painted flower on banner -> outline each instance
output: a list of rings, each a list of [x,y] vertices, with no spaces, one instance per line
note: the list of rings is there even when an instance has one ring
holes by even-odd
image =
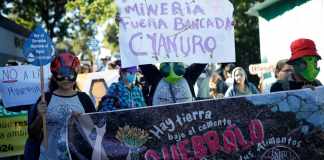
[[[120,126],[117,132],[116,137],[116,138],[123,143],[128,147],[129,147],[129,151],[127,156],[127,160],[137,160],[141,159],[140,156],[140,152],[143,150],[142,147],[147,141],[149,138],[149,134],[143,129],[142,129],[135,127],[130,127],[129,125],[125,125],[122,129]]]
[[[117,132],[116,138],[127,145],[128,147],[137,148],[143,146],[147,141],[149,139],[148,134],[145,130],[139,128],[133,127],[129,127],[131,126],[127,125],[122,128],[119,128]]]

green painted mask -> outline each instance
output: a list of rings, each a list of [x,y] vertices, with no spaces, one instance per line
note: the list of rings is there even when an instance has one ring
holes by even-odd
[[[317,67],[317,61],[319,60],[318,57],[311,56],[307,56],[299,59],[295,62],[294,62],[293,66],[296,73],[304,78],[305,80],[310,81],[314,81],[319,73],[320,69],[320,68]]]
[[[172,84],[176,83],[178,80],[182,79],[185,72],[185,69],[183,64],[181,63],[162,63],[160,66],[160,71],[165,78],[166,81]]]

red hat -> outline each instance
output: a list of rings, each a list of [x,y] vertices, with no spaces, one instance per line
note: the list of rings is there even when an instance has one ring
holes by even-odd
[[[292,42],[290,46],[292,55],[288,61],[288,63],[292,62],[300,58],[307,56],[316,56],[321,59],[321,57],[317,52],[315,44],[312,40],[303,38],[299,39],[298,39]]]
[[[53,74],[57,74],[61,68],[66,68],[71,70],[77,73],[80,66],[80,62],[78,58],[74,54],[67,52],[64,53],[61,53],[52,60],[51,64],[50,69]]]

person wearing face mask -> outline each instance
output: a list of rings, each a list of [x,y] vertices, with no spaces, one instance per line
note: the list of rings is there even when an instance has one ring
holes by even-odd
[[[300,89],[305,88],[311,88],[322,85],[320,81],[316,79],[317,76],[320,70],[321,69],[317,66],[317,62],[321,59],[321,57],[317,52],[315,43],[311,40],[309,39],[301,38],[292,42],[290,47],[292,55],[291,56],[287,63],[293,66],[294,71],[288,79],[289,80],[279,81],[277,82],[272,85],[271,92]]]
[[[150,88],[147,98],[150,105],[158,105],[192,101],[195,97],[194,89],[194,85],[197,79],[202,72],[205,68],[206,64],[193,64],[186,68],[183,63],[177,62],[165,62],[160,64],[160,70],[156,69],[158,68],[151,64],[144,65],[140,65],[140,68],[144,76],[146,83]]]
[[[133,108],[146,106],[142,92],[141,88],[135,84],[136,79],[137,67],[133,66],[135,67],[121,68],[120,68],[119,72],[120,76],[119,81],[116,83],[111,84],[106,95],[102,97],[102,98],[99,104],[99,111],[108,111],[120,109]]]

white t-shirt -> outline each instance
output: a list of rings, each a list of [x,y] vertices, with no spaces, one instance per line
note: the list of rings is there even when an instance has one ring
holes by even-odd
[[[159,84],[158,84],[153,96],[153,105],[157,105],[168,104],[183,102],[189,102],[193,101],[193,97],[190,90],[189,86],[187,82],[184,78],[179,80],[174,84],[172,84],[168,83],[164,78],[160,80]],[[174,95],[174,99],[172,95],[172,94],[173,93]],[[171,94],[170,88],[171,90],[172,88],[172,92]]]
[[[47,112],[46,117],[47,130],[48,140],[48,148],[46,151],[44,144],[44,139],[41,146],[40,157],[41,160],[45,159],[50,160],[64,160],[69,159],[67,147],[68,147],[66,142],[67,140],[67,122],[71,115],[72,111],[81,113],[85,112],[77,94],[70,96],[60,96],[53,94],[49,103]]]

